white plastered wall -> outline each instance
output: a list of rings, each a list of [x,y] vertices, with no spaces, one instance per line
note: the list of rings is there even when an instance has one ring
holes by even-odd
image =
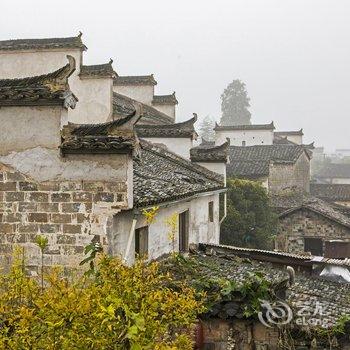
[[[245,141],[245,146],[264,145],[272,145],[273,141],[274,135],[272,130],[215,130],[215,144],[220,145],[227,141],[229,137],[231,146],[243,146]]]

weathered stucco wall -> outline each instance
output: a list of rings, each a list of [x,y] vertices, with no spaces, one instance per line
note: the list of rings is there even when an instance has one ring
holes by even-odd
[[[0,138],[0,155],[6,154],[10,151],[19,151],[39,146],[48,148],[57,149],[60,143],[60,136],[61,114],[63,111],[62,107],[2,107],[0,113],[0,123],[1,127]]]
[[[73,93],[77,96],[79,100],[74,110],[69,110],[69,121],[80,124],[85,123],[102,123],[111,119],[112,111],[112,104],[113,82],[113,78],[97,78],[81,79],[78,77],[73,77],[70,80],[70,87]]]
[[[283,189],[295,187],[307,192],[311,191],[310,190],[310,161],[304,152],[294,164],[281,164],[277,163],[273,164],[270,164],[269,175],[269,192],[279,192],[283,190]]]
[[[321,238],[324,240],[338,239],[345,240],[350,240],[350,229],[343,226],[321,215],[306,209],[301,209],[279,219],[278,230],[278,234],[276,240],[276,247],[277,249],[289,252],[296,253],[304,252],[304,237],[310,237]]]
[[[160,105],[154,104],[153,107],[159,111],[169,116],[175,121],[176,117],[176,106],[174,105]]]
[[[154,86],[152,85],[114,85],[113,88],[114,92],[121,94],[146,104],[152,106],[152,102],[154,94]]]
[[[67,64],[67,55],[72,55],[75,59],[77,68],[73,75],[79,74],[80,66],[82,62],[82,53],[80,49],[60,49],[56,50],[40,50],[32,51],[28,50],[8,51],[0,51],[0,79],[9,78],[20,78],[46,74],[54,71],[62,67]]]
[[[215,130],[215,145],[221,145],[226,142],[228,137],[230,140],[230,146],[243,146],[244,140],[246,146],[261,145],[272,145],[273,141],[274,135],[272,130]]]
[[[184,158],[189,159],[190,157],[190,150],[193,146],[193,140],[190,138],[163,138],[157,137],[153,138],[149,137],[144,138],[144,139],[155,144],[159,144],[164,145],[171,151],[179,155]]]
[[[127,186],[124,178],[119,181],[99,181],[95,180],[77,181],[37,181],[10,167],[0,164],[0,263],[1,267],[7,267],[11,259],[15,245],[19,245],[25,249],[26,265],[34,272],[40,264],[40,257],[39,250],[35,243],[36,237],[40,235],[47,237],[49,244],[45,252],[44,261],[45,266],[60,265],[67,267],[75,267],[82,260],[84,247],[92,241],[101,243],[106,249],[108,245],[107,234],[111,226],[113,215],[123,209],[128,207],[127,198]]]
[[[201,242],[214,243],[219,243],[219,234],[220,230],[219,219],[219,194],[205,196],[199,197],[190,201],[185,201],[170,205],[167,207],[160,207],[153,223],[149,225],[149,243],[148,241],[149,252],[148,257],[152,259],[173,251],[179,251],[178,224],[177,225],[174,240],[171,236],[171,227],[167,223],[172,217],[178,223],[178,216],[181,212],[189,210],[189,220],[190,224],[189,233],[189,243],[197,243]],[[133,213],[131,211],[119,213],[115,215],[113,229],[109,240],[111,243],[109,252],[113,255],[124,257],[133,217]],[[214,201],[214,222],[209,222],[208,211],[208,202]],[[130,253],[126,260],[130,263],[134,262],[135,255],[135,237],[132,242]],[[147,226],[145,218],[142,214],[137,216],[137,223],[136,228]]]
[[[197,164],[208,169],[213,172],[217,173],[224,176],[224,182],[226,185],[226,163],[206,162],[194,162]]]

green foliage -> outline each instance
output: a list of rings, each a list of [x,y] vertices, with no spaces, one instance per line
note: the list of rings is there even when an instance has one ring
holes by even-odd
[[[226,88],[221,96],[221,104],[222,116],[220,121],[221,125],[243,125],[250,124],[251,114],[248,109],[250,106],[250,99],[248,96],[246,89],[245,84],[239,80],[233,80]]]
[[[227,197],[227,216],[221,226],[221,243],[231,245],[264,249],[271,249],[273,240],[277,230],[277,217],[269,205],[269,199],[266,191],[259,183],[250,181],[235,179],[230,179],[227,184],[228,188]]]
[[[36,243],[40,249],[42,253],[43,253],[48,244],[48,238],[43,236],[38,235],[36,238]]]
[[[171,280],[170,276],[159,272],[158,263],[154,262],[148,264],[140,259],[133,267],[124,266],[120,260],[102,256],[96,264],[98,274],[72,278],[64,277],[59,270],[53,269],[45,278],[45,289],[41,291],[40,283],[24,274],[22,261],[17,259],[9,273],[0,275],[0,349],[33,350],[55,349],[60,350],[81,350],[94,349],[137,350],[150,349],[188,350],[192,349],[191,332],[197,313],[203,310],[201,302],[196,300],[194,290],[182,283],[178,284],[176,290],[170,289]]]
[[[207,141],[214,141],[215,137],[215,133],[214,129],[215,125],[215,120],[211,117],[208,114],[201,122],[199,128],[199,134],[201,138]]]

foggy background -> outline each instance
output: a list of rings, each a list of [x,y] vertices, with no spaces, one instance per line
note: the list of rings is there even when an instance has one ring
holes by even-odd
[[[251,102],[252,123],[268,123],[273,119],[278,130],[291,130],[304,128],[305,142],[316,141],[317,146],[324,145],[329,152],[337,148],[350,148],[349,132],[350,126],[350,72],[350,0],[269,0],[163,1],[159,0],[137,1],[87,1],[61,0],[57,1],[23,1],[2,2],[0,13],[0,39],[76,36],[80,29],[83,33],[83,40],[88,48],[85,64],[107,63],[111,56],[114,60],[114,67],[119,75],[154,74],[157,81],[156,94],[167,94],[175,91],[179,102],[177,113],[177,121],[188,119],[195,111],[202,117],[210,115],[220,120],[220,94],[233,79],[240,79],[245,82]]]

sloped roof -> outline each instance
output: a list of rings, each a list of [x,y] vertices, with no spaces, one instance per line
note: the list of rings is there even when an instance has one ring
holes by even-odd
[[[125,117],[109,122],[97,124],[77,124],[69,123],[63,127],[61,132],[62,142],[60,147],[62,154],[82,154],[91,153],[95,154],[116,153],[129,153],[138,146],[138,140],[133,130],[133,125],[137,122],[140,117],[140,111],[135,111],[135,112]]]
[[[191,149],[190,152],[190,157],[192,162],[222,162],[226,163],[228,159],[229,140],[221,145],[217,146],[211,144],[207,142],[205,142],[198,146]]]
[[[154,95],[153,97],[152,104],[157,105],[177,105],[178,103],[177,98],[176,100],[175,91],[173,94],[167,95]]]
[[[228,176],[253,178],[257,178],[263,176],[267,176],[269,173],[269,166],[271,162],[289,164],[294,164],[304,152],[309,156],[304,147],[300,145],[290,144],[284,144],[280,145],[259,145],[242,147],[244,146],[229,146],[229,154],[230,162],[227,167],[227,172]]]
[[[206,278],[210,278],[215,271],[222,278],[229,278],[230,280],[240,282],[248,279],[249,272],[252,273],[261,273],[267,280],[272,282],[274,286],[283,284],[286,278],[286,271],[284,266],[273,264],[262,258],[278,258],[280,262],[285,258],[286,263],[285,266],[289,265],[291,259],[296,262],[302,264],[313,264],[313,257],[280,252],[226,246],[210,244],[200,244],[200,251],[193,258],[201,257],[199,263],[193,271],[193,276],[185,274],[185,278],[191,279]],[[298,324],[292,323],[293,327],[308,331],[311,328],[329,328],[335,326],[342,316],[350,314],[350,285],[331,281],[315,276],[296,272],[294,284],[288,286],[287,302],[295,312],[302,309],[314,311],[317,306],[322,309],[322,322],[316,323],[307,321],[317,318],[312,312],[309,314],[303,314],[307,323],[304,329]],[[333,262],[323,261],[324,265]],[[274,259],[270,261],[275,263]]]
[[[320,198],[324,200],[335,201],[350,201],[350,184],[310,184],[310,193],[314,196]]]
[[[77,37],[55,38],[31,39],[24,39],[6,40],[0,41],[0,50],[12,51],[17,50],[26,50],[49,49],[59,49],[63,48],[67,49],[78,48],[84,50],[88,49],[83,43],[81,39],[81,32]]]
[[[224,189],[223,177],[191,162],[165,149],[158,147],[151,143],[141,140],[141,151],[140,155],[134,158],[134,207],[144,207],[177,200],[189,197],[199,193],[215,191]]]
[[[318,171],[315,175],[316,178],[350,178],[350,164],[342,163],[330,163],[332,164],[327,164]]]
[[[113,114],[115,118],[123,117],[130,114],[134,112],[134,103],[140,103],[133,99],[123,95],[113,92]],[[140,121],[140,124],[149,124],[153,125],[162,124],[162,125],[167,124],[173,124],[173,119],[167,115],[159,111],[152,107],[145,104],[141,103],[143,110],[143,115]]]
[[[156,138],[161,137],[179,138],[183,137],[195,139],[197,136],[194,125],[197,120],[197,115],[194,115],[194,117],[184,122],[176,123],[172,124],[158,125],[139,125],[141,124],[136,125],[136,130],[139,137],[150,137]]]
[[[155,79],[154,78],[153,74],[149,75],[133,76],[117,76],[114,80],[113,84],[116,85],[157,85],[157,83]]]
[[[214,130],[218,131],[223,130],[274,130],[275,128],[274,123],[272,122],[269,124],[256,124],[238,125],[226,126],[222,126],[216,123],[215,122],[215,126]]]
[[[274,132],[275,135],[283,137],[286,136],[302,136],[304,135],[303,130],[304,129],[299,129],[301,130],[291,131],[280,131]]]
[[[63,105],[68,108],[68,106],[74,108],[77,100],[70,91],[68,83],[68,78],[75,70],[75,61],[72,56],[68,56],[69,63],[63,67],[53,72],[44,75],[15,79],[4,79],[0,80],[0,106],[32,106],[43,105],[47,106],[56,105]]]
[[[271,204],[276,210],[281,218],[287,216],[295,211],[305,209],[310,210],[344,226],[350,229],[350,217],[349,217],[326,202],[320,199],[298,191],[289,190],[285,190],[277,194],[270,195]]]
[[[116,76],[116,74],[112,66],[113,61],[111,60],[110,62],[105,64],[91,65],[82,65],[81,67],[79,76],[84,78],[95,77],[93,78],[100,77],[110,77],[112,78]]]

